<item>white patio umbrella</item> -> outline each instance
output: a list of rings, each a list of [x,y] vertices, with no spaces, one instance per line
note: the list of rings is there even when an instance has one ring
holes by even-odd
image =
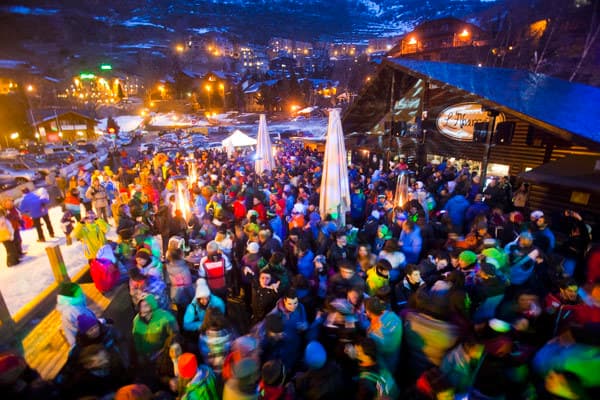
[[[255,166],[255,171],[258,175],[262,174],[265,170],[273,171],[275,164],[272,152],[272,146],[267,127],[266,118],[265,114],[261,114],[260,116],[257,139],[256,157]]]
[[[350,208],[350,196],[347,165],[347,159],[341,122],[339,109],[332,109],[329,115],[329,119],[324,157],[323,168],[320,190],[320,212],[323,219],[328,213],[336,218],[339,226],[345,226],[345,214]]]

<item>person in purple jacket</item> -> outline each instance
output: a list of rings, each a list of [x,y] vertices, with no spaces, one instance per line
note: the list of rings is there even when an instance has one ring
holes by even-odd
[[[38,242],[45,242],[45,237],[43,231],[42,232],[41,219],[43,218],[50,237],[54,238],[54,232],[48,213],[48,208],[49,200],[46,198],[42,198],[28,189],[30,188],[22,188],[23,197],[20,204],[20,211],[32,218],[38,237]]]

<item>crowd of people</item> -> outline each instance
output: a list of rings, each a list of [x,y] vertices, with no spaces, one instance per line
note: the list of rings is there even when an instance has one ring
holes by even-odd
[[[0,388],[8,398],[189,399],[500,399],[595,399],[600,395],[600,252],[591,245],[591,231],[578,212],[568,209],[554,225],[544,210],[529,210],[525,183],[513,191],[508,177],[494,178],[484,187],[477,172],[448,160],[412,170],[403,158],[394,160],[388,170],[358,163],[348,166],[352,201],[343,225],[341,215],[320,216],[319,207],[322,154],[290,142],[277,154],[277,168],[256,175],[251,154],[196,150],[193,158],[147,154],[134,165],[88,173],[82,170],[77,178],[59,187],[64,209],[62,226],[66,236],[82,242],[89,264],[113,273],[91,275],[108,291],[120,282],[127,283],[134,313],[131,344],[109,321],[98,317],[88,308],[81,288],[75,283],[61,284],[57,301],[65,336],[71,348],[67,364],[53,382],[43,382],[17,354],[5,353],[0,356]],[[395,194],[399,175],[407,173],[408,191],[403,205]],[[40,214],[21,202],[21,212],[31,214],[41,240]],[[6,249],[18,257],[21,245],[15,244],[18,220]],[[177,183],[181,176],[196,177],[182,193]],[[112,244],[105,239],[111,223],[116,229],[118,241]],[[2,205],[12,227],[11,204]]]

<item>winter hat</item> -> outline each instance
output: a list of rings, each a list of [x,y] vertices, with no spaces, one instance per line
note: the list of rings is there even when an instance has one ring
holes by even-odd
[[[247,251],[251,254],[256,254],[258,253],[260,248],[258,243],[254,242],[252,242],[247,245]]]
[[[258,346],[256,339],[251,336],[246,335],[238,338],[233,341],[232,346],[232,351],[238,351],[243,357],[247,356],[251,354],[257,350]]]
[[[77,284],[72,282],[64,282],[59,285],[58,290],[58,295],[64,296],[67,297],[77,297],[82,295],[82,291],[81,287]]]
[[[250,380],[256,378],[259,370],[259,366],[257,362],[254,358],[244,358],[236,363],[233,367],[233,373],[235,377],[239,380]]]
[[[431,289],[430,289],[432,293],[436,293],[441,294],[439,293],[444,293],[450,290],[451,286],[451,283],[445,280],[438,280],[432,285]]]
[[[265,327],[268,332],[277,333],[282,333],[284,330],[284,324],[281,315],[277,314],[269,314],[265,319]]]
[[[280,360],[276,359],[267,361],[263,366],[261,375],[264,383],[269,386],[277,386],[283,383],[285,379],[285,369],[283,364]]]
[[[496,266],[496,268],[503,268],[507,261],[507,255],[503,251],[493,247],[494,248],[489,248],[482,250],[481,254],[486,255],[486,261]]]
[[[114,400],[150,400],[153,398],[153,394],[147,386],[143,384],[132,384],[121,387],[115,394]]]
[[[11,353],[2,353],[0,356],[0,384],[5,385],[13,384],[25,370],[27,366],[23,358]]]
[[[371,217],[372,217],[377,220],[379,220],[380,216],[380,212],[377,210],[373,210],[371,213]]]
[[[211,294],[210,288],[209,288],[205,279],[201,279],[197,281],[196,294],[196,298],[206,298],[210,296]]]
[[[323,346],[317,341],[311,341],[307,346],[304,353],[304,359],[305,363],[309,369],[318,369],[322,368],[325,364],[327,360],[327,354]]]
[[[198,369],[198,365],[197,360],[195,355],[191,353],[183,353],[178,359],[178,367],[180,376],[185,379],[189,379],[193,378],[196,374]]]
[[[153,257],[152,256],[149,249],[145,248],[142,248],[138,250],[135,255],[135,258],[140,258],[148,261],[149,260]]]
[[[304,207],[302,204],[298,203],[297,203],[293,206],[292,213],[303,214],[304,214]]]
[[[206,248],[207,251],[210,252],[215,253],[219,250],[219,246],[217,242],[213,240],[209,242],[208,241]]]
[[[98,322],[97,318],[89,313],[86,312],[77,316],[77,326],[78,330],[80,333],[84,333],[97,324]]]
[[[533,211],[530,215],[532,220],[537,220],[544,217],[544,212],[540,210],[535,210],[537,211]]]
[[[469,265],[474,264],[477,260],[477,256],[474,252],[467,250],[460,252],[459,259],[459,261],[462,261],[465,265]]]

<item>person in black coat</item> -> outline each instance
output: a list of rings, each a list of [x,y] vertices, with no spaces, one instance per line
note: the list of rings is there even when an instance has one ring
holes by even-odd
[[[272,283],[272,271],[268,266],[260,270],[259,275],[252,280],[252,299],[251,303],[252,315],[252,323],[256,324],[264,319],[264,318],[274,307],[279,297],[278,291],[280,282]],[[253,272],[246,267],[243,273],[251,273]]]

